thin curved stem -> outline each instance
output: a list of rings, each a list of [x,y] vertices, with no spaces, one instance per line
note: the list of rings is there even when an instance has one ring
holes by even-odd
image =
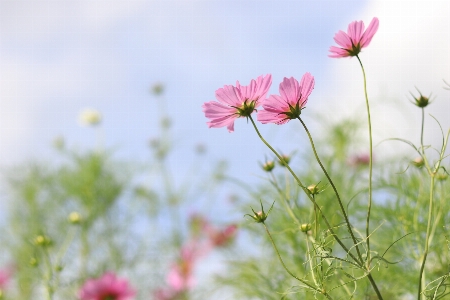
[[[361,67],[363,73],[364,83],[364,88],[366,103],[368,117],[369,139],[369,158],[370,156],[369,165],[369,197],[367,214],[366,225],[366,233],[367,255],[367,267],[368,271],[370,268],[370,260],[371,262],[370,255],[371,257],[370,248],[370,218],[372,202],[372,187],[373,151],[372,133],[370,109],[367,91],[366,76],[364,68],[362,63],[358,55],[356,55]]]
[[[304,284],[311,289],[322,294],[328,299],[332,299],[331,296],[326,293],[326,291],[320,289],[313,286],[306,281],[302,279],[301,279],[294,274],[288,269],[283,261],[274,241],[265,223],[263,222],[264,227],[270,239],[273,246],[282,265],[287,272],[287,273],[300,282]]]
[[[430,191],[429,208],[428,217],[427,228],[425,246],[422,263],[421,266],[419,276],[419,282],[418,287],[419,285],[418,294],[418,300],[421,300],[422,288],[425,284],[424,279],[424,269],[429,249],[429,243],[431,224],[432,214],[433,204],[434,190],[434,186],[435,180],[434,175],[431,176]]]
[[[352,229],[351,225],[339,194],[336,187],[333,182],[331,178],[323,165],[318,155],[311,135],[308,129],[303,121],[299,116],[298,118],[299,120],[303,126],[307,134],[311,144],[312,149],[316,159],[325,175],[330,183],[333,189],[338,200],[339,205],[344,217],[349,232],[351,236],[361,263],[361,265],[364,261],[358,246],[358,243]]]
[[[296,181],[298,185],[302,188],[305,193],[310,200],[321,214],[322,217],[328,228],[328,229],[333,237],[352,259],[359,264],[361,264],[358,258],[355,257],[334,232],[331,225],[328,221],[326,217],[314,199],[300,180],[290,167],[273,147],[263,138],[258,129],[254,121],[250,115],[249,118],[254,127],[255,130],[261,140],[277,157],[280,161],[289,171]]]

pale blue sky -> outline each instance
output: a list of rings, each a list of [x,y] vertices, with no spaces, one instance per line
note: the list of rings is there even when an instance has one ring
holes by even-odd
[[[369,80],[369,92],[374,104],[375,130],[379,129],[380,137],[390,136],[394,128],[410,129],[403,121],[400,125],[394,122],[402,118],[383,107],[376,112],[377,98],[388,96],[403,100],[415,84],[425,93],[447,95],[440,89],[443,77],[449,79],[450,24],[445,12],[450,11],[447,1],[404,0],[340,1],[331,0],[289,1],[280,0],[204,1],[185,0],[127,1],[16,1],[0,0],[0,166],[41,156],[50,157],[49,145],[55,136],[64,135],[68,144],[83,148],[94,145],[95,133],[78,125],[77,118],[80,111],[87,107],[98,109],[103,115],[102,129],[107,146],[117,146],[122,157],[147,158],[147,141],[155,135],[157,111],[149,89],[155,82],[162,82],[166,87],[165,97],[173,119],[180,149],[175,164],[189,166],[193,146],[198,143],[206,144],[211,157],[229,159],[234,171],[246,175],[258,173],[257,160],[262,160],[267,151],[243,119],[236,122],[235,133],[229,134],[226,129],[208,129],[201,108],[203,102],[213,100],[215,90],[238,79],[243,85],[260,75],[270,73],[274,76],[270,94],[277,93],[281,78],[293,76],[299,78],[308,71],[316,77],[316,87],[310,98],[308,110],[334,116],[363,111],[361,75],[357,61],[349,59],[336,60],[326,57],[336,31],[345,29],[352,20],[364,20],[367,25],[374,15],[380,19],[380,28],[371,45],[363,54]],[[300,145],[300,133],[292,132],[299,125],[289,124],[287,126],[265,125],[263,130],[281,151],[290,151]],[[446,100],[438,110],[438,114],[450,109]],[[306,121],[316,114],[304,116]]]

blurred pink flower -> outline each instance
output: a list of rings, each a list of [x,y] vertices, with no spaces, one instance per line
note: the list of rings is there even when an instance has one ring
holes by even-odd
[[[362,48],[369,46],[370,42],[377,31],[379,26],[379,22],[378,18],[374,17],[368,27],[366,31],[364,31],[364,25],[363,21],[354,21],[348,25],[348,29],[346,33],[341,30],[335,34],[334,41],[341,47],[331,46],[329,50],[332,53],[328,56],[334,58],[339,58],[351,56],[355,56],[359,54]]]
[[[226,228],[222,230],[213,228],[214,227],[210,226],[205,227],[205,230],[213,246],[218,247],[224,246],[230,243],[236,235],[237,231],[237,225],[233,224],[226,227]]]
[[[226,85],[215,92],[215,96],[218,101],[211,101],[203,104],[202,109],[208,119],[211,121],[207,122],[208,126],[216,128],[227,126],[229,132],[234,132],[234,122],[236,118],[250,116],[260,104],[265,97],[272,83],[272,78],[271,74],[267,74],[265,77],[259,76],[256,80],[252,80],[248,86],[241,86],[237,80],[236,87],[231,85]]]
[[[349,160],[349,164],[353,166],[360,166],[369,165],[370,162],[370,158],[369,154],[356,154],[358,155],[353,155]]]
[[[4,290],[7,288],[8,282],[9,282],[12,275],[12,271],[10,268],[0,269],[0,291]]]
[[[164,288],[166,289],[159,289],[153,292],[153,296],[154,300],[175,300],[178,295],[179,294],[175,291],[169,288]]]
[[[79,298],[82,300],[131,300],[135,293],[133,289],[129,285],[127,280],[118,278],[115,274],[111,272],[106,272],[101,278],[95,279],[91,279],[87,280],[81,289],[79,293]]]
[[[315,81],[313,76],[309,73],[305,73],[301,79],[300,83],[292,77],[283,79],[279,86],[279,91],[281,95],[271,95],[269,98],[262,102],[263,110],[258,113],[258,121],[264,124],[269,123],[283,124],[292,119],[298,118],[306,104],[309,96],[314,88]]]

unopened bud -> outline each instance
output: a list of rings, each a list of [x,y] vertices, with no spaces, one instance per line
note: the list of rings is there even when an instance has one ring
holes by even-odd
[[[51,244],[51,240],[47,236],[41,235],[37,235],[34,240],[34,244],[38,246],[50,246]]]
[[[440,181],[443,181],[447,179],[448,177],[449,176],[445,173],[439,173],[435,175],[435,178]]]
[[[302,224],[300,226],[300,230],[305,233],[311,230],[311,224],[307,223]]]
[[[307,189],[311,195],[315,195],[319,193],[319,189],[317,185],[313,184],[311,186],[310,184],[307,188]]]
[[[275,162],[273,161],[268,161],[262,165],[263,170],[267,172],[271,172],[274,168],[275,166]]]
[[[288,165],[290,163],[291,157],[287,155],[283,154],[282,156],[281,154],[281,157],[283,161],[279,161],[279,162],[281,166],[285,166],[285,164]]]
[[[29,264],[34,267],[38,266],[39,263],[37,259],[33,257],[31,259],[30,257]]]
[[[423,108],[427,106],[427,105],[431,103],[429,97],[423,96],[420,91],[416,88],[419,93],[419,96],[415,96],[411,93],[410,93],[412,96],[414,100],[412,103],[421,108]]]
[[[71,212],[68,217],[68,221],[72,224],[79,224],[81,221],[81,217],[79,213],[77,212]]]
[[[152,92],[153,94],[159,96],[157,95],[161,95],[164,91],[164,85],[160,83],[155,83],[157,84],[154,84],[152,88]]]
[[[424,165],[424,161],[422,157],[418,157],[416,158],[412,161],[411,162],[414,166],[419,168],[423,166]]]

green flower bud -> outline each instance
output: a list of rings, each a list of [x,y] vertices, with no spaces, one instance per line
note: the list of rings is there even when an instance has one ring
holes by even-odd
[[[262,166],[263,170],[267,172],[271,172],[274,168],[275,166],[275,162],[273,161],[266,161]]]
[[[311,230],[311,224],[307,223],[302,224],[300,226],[300,230],[305,233],[306,233]]]
[[[410,93],[412,96],[414,100],[415,101],[411,101],[413,104],[421,108],[423,108],[427,106],[431,103],[430,98],[422,95],[420,91],[416,88],[419,93],[419,95],[418,97],[414,96],[410,91]],[[431,94],[430,95],[431,97]]]
[[[314,184],[310,185],[307,188],[307,189],[311,195],[316,195],[320,192],[319,191],[318,185]]]
[[[286,164],[288,165],[290,162],[291,158],[292,157],[284,154],[282,155],[281,156],[281,157]],[[279,161],[279,163],[281,166],[285,166],[285,164],[281,161]]]
[[[81,221],[81,217],[79,213],[77,212],[71,212],[68,217],[68,221],[72,224],[79,224]]]
[[[260,200],[261,206],[261,211],[257,212],[254,211],[253,208],[251,208],[254,214],[253,215],[247,214],[246,215],[250,216],[255,222],[260,223],[264,223],[265,221],[268,217],[273,207],[274,203],[274,201],[271,207],[267,213],[264,212],[264,209],[261,201]]]
[[[448,174],[444,173],[439,173],[435,175],[435,178],[440,181],[443,181],[447,179],[448,178]]]
[[[41,246],[43,247],[50,246],[52,243],[51,239],[49,237],[42,235],[37,235],[34,240],[34,244],[37,246]]]
[[[39,266],[38,265],[39,263],[37,259],[33,257],[31,259],[30,257],[29,264],[33,267]]]
[[[412,161],[411,162],[415,167],[419,168],[423,166],[424,165],[424,161],[422,157],[418,157],[416,158]]]

